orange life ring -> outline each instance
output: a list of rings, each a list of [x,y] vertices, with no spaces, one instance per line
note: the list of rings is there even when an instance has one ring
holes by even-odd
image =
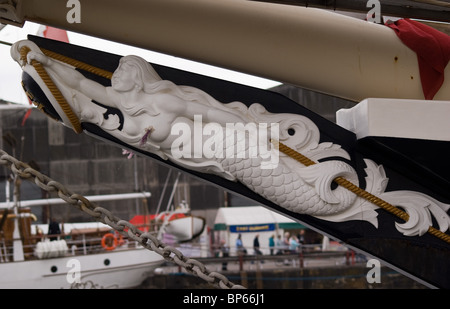
[[[101,241],[101,244],[104,249],[108,251],[114,250],[117,246],[118,245],[118,241],[116,237],[112,233],[108,233],[104,235]],[[108,238],[112,238],[113,242],[110,246],[106,244],[106,242]]]

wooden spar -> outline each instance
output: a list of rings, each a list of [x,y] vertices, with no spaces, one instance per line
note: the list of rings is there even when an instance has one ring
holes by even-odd
[[[68,23],[67,16],[69,9],[66,1],[54,0],[22,0],[17,13],[24,21],[30,21],[193,60],[271,79],[358,102],[368,97],[407,99],[424,99],[420,79],[416,54],[402,43],[393,31],[387,27],[318,9],[249,1],[181,0],[132,0],[124,2],[119,0],[105,0],[80,2],[80,23]],[[434,100],[450,100],[450,78],[446,80]],[[444,72],[450,77],[450,65]]]

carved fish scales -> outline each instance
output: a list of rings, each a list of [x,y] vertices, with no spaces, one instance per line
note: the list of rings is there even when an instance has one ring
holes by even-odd
[[[220,163],[224,169],[230,172],[234,177],[253,191],[261,195],[274,203],[294,212],[316,216],[324,216],[339,213],[350,207],[356,198],[356,195],[347,190],[337,189],[332,193],[336,198],[330,198],[328,202],[322,198],[315,186],[307,183],[301,175],[303,174],[310,175],[311,179],[316,178],[320,178],[320,169],[315,166],[301,168],[301,174],[286,163],[287,158],[280,158],[280,162],[274,167],[269,169],[262,169],[261,166],[264,161],[261,157],[253,158],[226,158],[221,159]],[[352,168],[342,162],[337,161],[329,163],[322,163],[328,166],[347,168],[350,172]],[[294,166],[300,163],[294,162]],[[328,178],[332,180],[332,175]],[[321,189],[326,190],[323,186]],[[248,140],[245,144],[249,144]]]

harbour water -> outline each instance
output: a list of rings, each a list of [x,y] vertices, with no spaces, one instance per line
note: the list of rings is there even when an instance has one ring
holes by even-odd
[[[299,256],[264,256],[257,258],[250,256],[244,262],[237,257],[223,258],[200,259],[205,265],[209,271],[221,273],[234,284],[241,285],[249,289],[428,289],[424,285],[404,275],[385,266],[379,268],[367,267],[371,265],[365,257],[350,255],[345,252],[330,254],[304,255],[303,259]],[[216,287],[197,276],[192,274],[172,263],[166,263],[145,280],[138,288],[143,289],[215,289]],[[221,267],[226,263],[226,271]]]

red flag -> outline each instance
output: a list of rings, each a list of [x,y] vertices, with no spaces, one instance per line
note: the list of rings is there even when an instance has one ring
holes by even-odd
[[[21,126],[24,126],[26,121],[30,115],[32,110],[32,108],[29,108],[24,116],[22,121]],[[30,100],[28,99],[30,103],[31,104],[32,104]]]
[[[402,42],[410,48],[417,54],[422,86],[425,98],[429,100],[433,99],[434,95],[438,92],[444,81],[444,71],[447,64],[450,60],[450,36],[424,24],[408,19],[402,19],[393,23],[389,21],[386,25],[395,31]]]
[[[43,30],[43,35],[46,39],[47,38],[69,43],[69,41],[67,33],[67,31],[60,29],[47,26],[46,26],[44,32]]]

